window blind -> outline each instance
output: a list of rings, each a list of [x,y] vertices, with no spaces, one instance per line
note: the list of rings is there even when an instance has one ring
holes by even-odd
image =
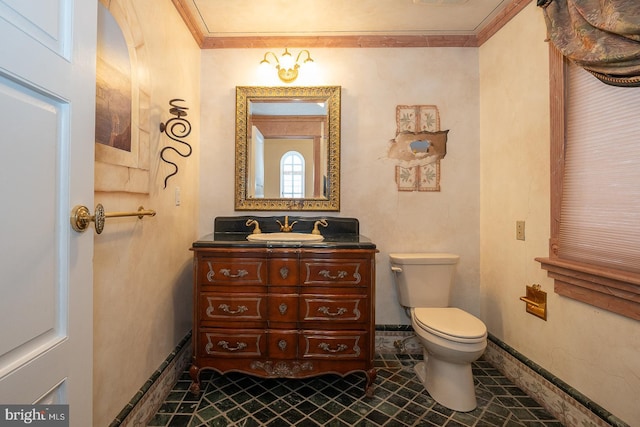
[[[558,253],[560,258],[633,272],[640,272],[640,88],[623,88],[606,85],[581,68],[570,63],[568,71],[567,94],[565,163],[562,195]]]

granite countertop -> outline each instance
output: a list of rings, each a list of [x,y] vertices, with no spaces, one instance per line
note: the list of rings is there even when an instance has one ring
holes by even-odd
[[[193,248],[222,247],[227,246],[251,248],[270,247],[295,247],[318,248],[355,249],[375,249],[376,245],[368,238],[359,233],[359,221],[354,218],[326,217],[309,217],[289,216],[288,220],[290,224],[296,221],[293,232],[311,233],[315,221],[322,219],[327,221],[327,227],[319,227],[321,234],[325,238],[321,241],[251,241],[247,240],[247,236],[252,233],[254,226],[246,226],[247,220],[254,220],[258,221],[263,234],[280,231],[277,220],[284,223],[284,215],[265,217],[251,216],[217,217],[214,222],[214,232],[202,237],[193,243]]]
[[[228,246],[249,248],[272,247],[293,247],[316,248],[355,249],[375,249],[376,245],[367,237],[359,234],[351,234],[323,235],[324,239],[318,242],[304,242],[290,241],[286,242],[276,241],[247,241],[248,233],[216,232],[202,237],[193,243],[193,248],[221,247]]]

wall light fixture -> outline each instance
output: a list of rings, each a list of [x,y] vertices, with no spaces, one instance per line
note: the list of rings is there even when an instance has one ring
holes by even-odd
[[[271,51],[265,53],[263,60],[260,63],[261,66],[266,66],[273,65],[277,70],[279,79],[286,83],[291,83],[297,79],[301,65],[308,65],[314,62],[310,55],[309,51],[305,49],[300,51],[294,60],[292,55],[286,47],[281,56],[279,57]],[[306,58],[301,64],[300,61],[306,54]],[[271,61],[275,63],[270,62],[269,57],[272,57]]]

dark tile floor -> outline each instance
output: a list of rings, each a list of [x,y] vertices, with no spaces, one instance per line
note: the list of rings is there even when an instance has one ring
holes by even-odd
[[[158,412],[148,426],[194,427],[209,426],[235,426],[239,427],[260,426],[276,427],[293,426],[307,427],[320,426],[348,427],[353,426],[445,426],[449,427],[530,426],[563,426],[534,400],[529,397],[487,362],[481,359],[473,364],[478,406],[474,411],[465,413],[452,411],[436,403],[426,392],[414,373],[413,365],[423,358],[420,354],[383,354],[376,357],[378,372],[373,399],[364,397],[363,390],[365,379],[364,374],[352,374],[343,378],[337,375],[326,375],[308,379],[263,379],[235,373],[220,375],[205,370],[202,374],[202,391],[198,397],[188,392],[190,379],[186,371],[169,394]]]

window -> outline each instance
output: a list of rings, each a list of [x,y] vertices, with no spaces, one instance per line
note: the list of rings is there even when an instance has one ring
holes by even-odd
[[[303,156],[298,152],[294,151],[289,151],[282,156],[280,168],[281,196],[283,198],[305,198],[304,187],[305,184],[304,179],[305,169]]]
[[[537,259],[555,281],[555,291],[560,294],[640,321],[640,140],[640,88],[622,88],[605,85],[582,69],[565,61],[552,46],[551,67],[551,232],[549,257]]]

